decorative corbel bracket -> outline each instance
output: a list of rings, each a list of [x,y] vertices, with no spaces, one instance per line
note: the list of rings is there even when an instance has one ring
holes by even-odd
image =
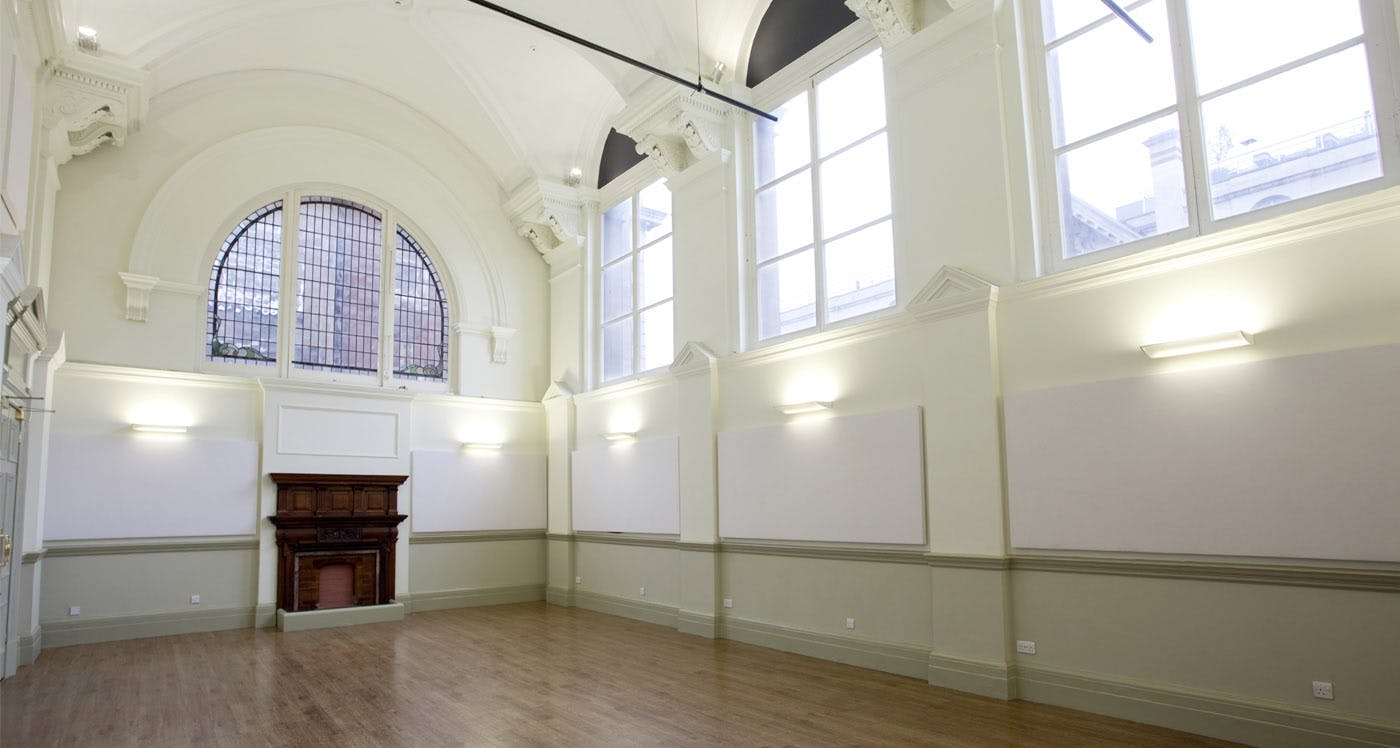
[[[45,133],[44,152],[61,165],[74,157],[86,154],[105,144],[123,145],[129,133],[138,129],[147,112],[149,73],[88,55],[78,55],[71,58],[51,61],[43,95],[43,125]]]
[[[582,203],[578,189],[560,183],[543,180],[533,180],[525,183],[512,194],[505,204],[505,211],[515,226],[519,235],[527,239],[552,267],[570,261],[577,263],[579,259],[579,250],[583,242],[582,227]]]
[[[859,17],[871,23],[884,46],[888,48],[910,37],[919,30],[913,0],[845,0],[845,5]]]
[[[726,108],[697,93],[686,91],[666,82],[657,80],[644,85],[615,121],[615,129],[637,141],[637,152],[653,160],[660,171],[669,176],[678,174],[721,148],[723,126],[728,113]]]
[[[150,295],[160,281],[159,277],[125,272],[118,273],[127,290],[125,319],[143,322],[148,319],[150,300]]]
[[[491,359],[493,363],[504,364],[508,362],[508,354],[507,345],[511,338],[519,331],[515,328],[496,326],[492,326],[489,330],[490,337]]]
[[[942,266],[908,304],[907,311],[922,320],[933,320],[959,316],[968,313],[986,311],[994,307],[998,299],[999,287],[975,275],[951,266]]]
[[[518,331],[516,328],[501,326],[477,327],[458,322],[452,325],[453,331],[460,335],[476,335],[486,338],[488,342],[491,363],[504,364],[508,362],[508,343]]]

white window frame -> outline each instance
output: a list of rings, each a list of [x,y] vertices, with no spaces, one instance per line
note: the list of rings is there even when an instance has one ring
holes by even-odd
[[[831,322],[826,320],[825,244],[853,234],[886,220],[897,223],[893,178],[894,165],[891,152],[891,214],[826,238],[821,237],[820,164],[885,133],[890,150],[889,63],[887,51],[883,56],[886,112],[885,126],[856,140],[825,156],[818,155],[816,86],[882,46],[867,23],[854,23],[831,37],[754,88],[754,103],[759,108],[769,112],[806,90],[807,95],[811,159],[802,166],[771,180],[764,186],[775,184],[803,169],[810,169],[813,200],[813,243],[764,260],[761,265],[765,267],[812,248],[814,268],[814,325],[766,338],[760,338],[759,319],[756,202],[759,190],[754,169],[755,145],[752,117],[743,119],[739,137],[744,157],[739,164],[739,181],[744,200],[744,243],[742,277],[744,281],[743,348],[750,351],[889,315],[899,309],[898,294],[891,306]],[[896,240],[894,248],[897,290],[898,261]]]
[[[642,369],[641,317],[645,312],[667,303],[672,303],[672,319],[673,346],[676,320],[675,295],[674,193],[672,193],[671,231],[643,244],[639,242],[640,223],[638,219],[641,191],[658,184],[670,192],[670,184],[647,162],[642,162],[609,184],[619,189],[608,190],[609,200],[598,213],[599,220],[596,247],[591,263],[591,306],[594,381],[599,386],[609,386],[648,376],[664,369],[673,362],[669,356],[665,363],[651,369]],[[672,240],[672,283],[670,295],[645,306],[640,305],[641,287],[638,263],[641,252],[667,240]],[[605,375],[605,327],[628,318],[632,321],[632,338],[631,347],[632,369],[630,373],[609,379]],[[604,319],[603,270],[625,262],[631,264],[632,290],[631,312],[611,319]],[[603,218],[608,211],[631,199],[631,235],[628,242],[629,252],[605,263],[604,256]]]
[[[224,222],[203,262],[206,274],[211,271],[229,236],[243,220],[260,207],[279,200],[282,204],[282,225],[279,288],[279,310],[276,364],[270,366],[209,359],[208,307],[210,290],[205,289],[197,318],[200,344],[197,371],[242,376],[274,375],[280,379],[348,384],[422,392],[449,392],[457,364],[452,311],[454,297],[450,280],[444,273],[442,259],[430,245],[422,231],[399,211],[374,196],[340,186],[312,184],[266,193],[242,205],[234,216]],[[310,197],[334,198],[349,201],[378,213],[381,221],[381,256],[377,369],[375,374],[297,368],[292,363],[295,342],[301,200]],[[447,373],[443,381],[395,377],[393,371],[394,286],[396,239],[399,226],[406,230],[429,257],[444,292]]]
[[[1400,183],[1400,122],[1396,116],[1400,94],[1400,48],[1392,3],[1359,0],[1363,31],[1358,43],[1355,37],[1253,75],[1202,96],[1198,93],[1191,51],[1186,6],[1182,0],[1165,0],[1169,34],[1154,43],[1170,43],[1177,98],[1171,105],[1062,146],[1054,147],[1047,59],[1049,50],[1104,24],[1124,22],[1112,14],[1047,44],[1044,35],[1040,0],[1026,0],[1022,30],[1027,51],[1025,69],[1032,156],[1038,178],[1033,186],[1038,216],[1039,276],[1080,268],[1244,226],[1267,231],[1272,219],[1314,207],[1362,195]],[[1211,216],[1209,175],[1200,112],[1203,103],[1286,72],[1359,43],[1364,48],[1370,73],[1373,102],[1375,107],[1382,176],[1217,220]],[[1188,219],[1185,227],[1070,258],[1064,257],[1057,155],[1112,136],[1172,112],[1176,112],[1181,141]],[[1138,0],[1121,4],[1129,14],[1153,0]]]

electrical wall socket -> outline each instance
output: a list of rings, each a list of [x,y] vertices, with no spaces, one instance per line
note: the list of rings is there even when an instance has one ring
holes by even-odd
[[[1319,681],[1312,681],[1312,692],[1314,697],[1319,699],[1330,700],[1334,700],[1333,686],[1333,682]]]
[[[1032,655],[1036,654],[1036,644],[1034,641],[1018,640],[1016,642],[1016,649],[1018,653]]]
[[[848,617],[845,622],[845,626],[847,630],[854,630],[855,626],[855,619],[852,617]]]
[[[190,604],[200,604],[201,600],[201,596],[198,594],[194,594],[190,596]]]
[[[645,587],[643,586],[639,588],[639,592],[640,596],[646,596],[647,592]]]
[[[81,612],[81,608],[78,606],[71,606],[69,609],[69,616],[79,616]]]
[[[582,582],[582,577],[580,576],[576,576],[575,579],[575,584],[581,584]]]
[[[724,597],[722,601],[723,608],[733,608],[733,599],[728,597]]]

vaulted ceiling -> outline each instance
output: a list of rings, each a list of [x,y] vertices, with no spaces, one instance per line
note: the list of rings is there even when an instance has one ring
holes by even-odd
[[[504,192],[530,177],[561,179],[575,166],[583,169],[590,184],[608,124],[648,74],[461,0],[59,0],[68,40],[76,37],[78,25],[97,29],[103,57],[149,71],[151,100],[182,87],[252,71],[323,76],[371,88],[418,112],[454,136],[482,160]],[[686,78],[723,61],[730,76],[741,67],[748,42],[769,0],[496,0],[499,4]]]

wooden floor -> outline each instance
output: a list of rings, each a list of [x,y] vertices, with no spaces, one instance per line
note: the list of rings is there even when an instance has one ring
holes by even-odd
[[[0,685],[0,746],[60,746],[298,745],[779,745],[915,744],[945,746],[1228,745],[1196,736],[1044,705],[986,699],[930,686],[917,680],[737,643],[684,635],[667,628],[577,609],[530,603],[415,614],[402,622],[294,633],[246,630],[157,638],[45,650],[37,663]]]

